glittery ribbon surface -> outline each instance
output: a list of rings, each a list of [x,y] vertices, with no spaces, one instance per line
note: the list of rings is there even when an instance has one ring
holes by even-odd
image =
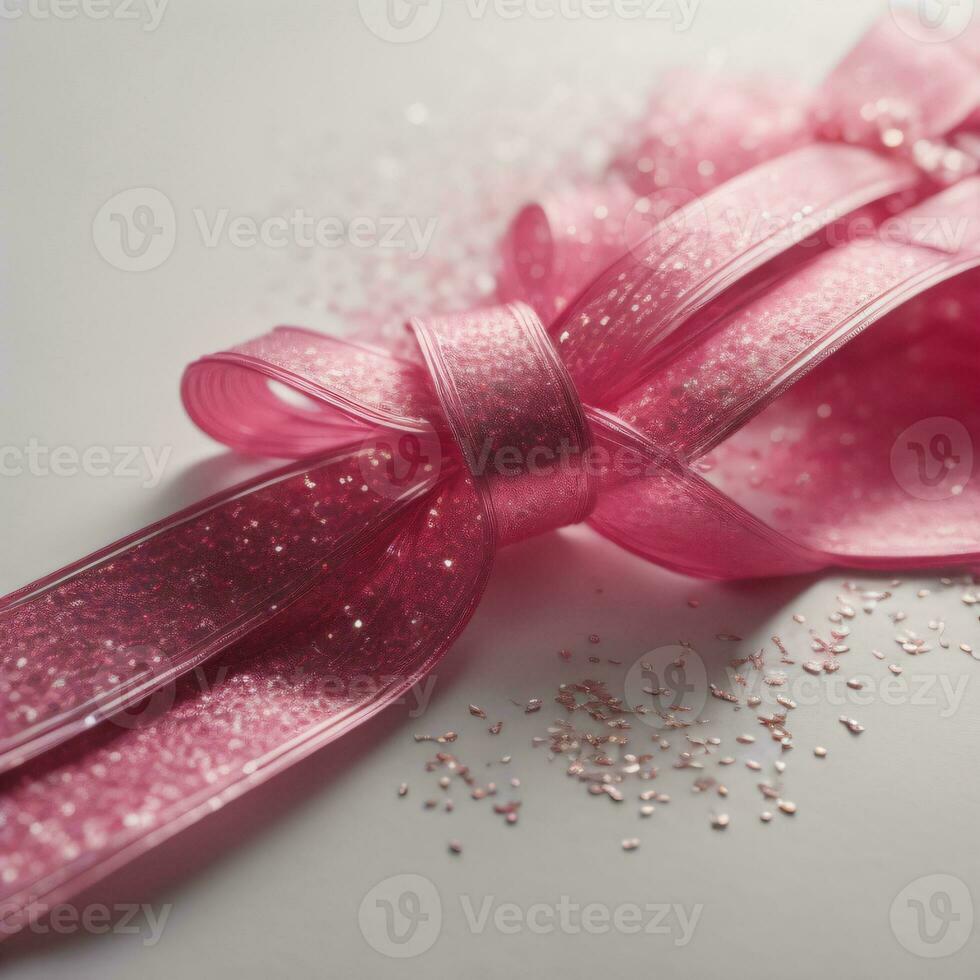
[[[396,353],[298,328],[282,328],[189,366],[183,382],[183,401],[196,424],[233,449],[298,461],[204,502],[0,600],[0,922],[8,932],[379,711],[432,669],[474,613],[498,547],[582,519],[629,550],[681,572],[717,578],[791,574],[836,564],[884,568],[953,564],[980,558],[980,488],[970,480],[979,425],[976,267],[980,262],[980,179],[973,154],[980,90],[980,33],[939,48],[918,42],[893,17],[875,26],[812,98],[786,87],[687,82],[657,95],[642,131],[616,155],[602,184],[578,187],[522,209],[502,243],[499,306],[415,320]]]

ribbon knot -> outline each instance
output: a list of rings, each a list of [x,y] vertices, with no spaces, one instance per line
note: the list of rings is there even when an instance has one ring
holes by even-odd
[[[537,315],[525,304],[515,304],[427,320],[414,319],[411,324],[431,374],[445,418],[468,469],[484,495],[497,542],[502,545],[585,519],[596,503],[597,474],[592,466],[590,429],[573,384]]]

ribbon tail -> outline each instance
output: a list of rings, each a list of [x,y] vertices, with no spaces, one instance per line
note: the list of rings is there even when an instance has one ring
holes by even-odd
[[[294,615],[281,622],[274,620],[190,673],[163,687],[135,711],[121,713],[0,778],[0,931],[13,932],[43,912],[337,737],[401,697],[430,672],[465,625],[477,605],[492,564],[493,544],[481,499],[468,476],[458,473],[404,506],[386,531],[371,531],[294,605]]]
[[[224,492],[110,546],[0,601],[0,774],[90,728],[214,656],[266,622],[297,618],[296,603],[351,554],[367,534],[381,533],[411,501],[424,496],[432,481],[419,480],[399,491],[376,476],[377,448],[367,443],[279,469]]]

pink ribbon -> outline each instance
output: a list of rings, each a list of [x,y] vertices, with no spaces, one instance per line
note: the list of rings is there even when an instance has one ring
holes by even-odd
[[[888,20],[874,27],[808,106],[799,95],[750,86],[686,105],[664,99],[651,110],[649,131],[612,163],[606,183],[532,205],[517,216],[502,247],[501,306],[411,322],[416,348],[405,357],[298,328],[285,327],[189,366],[183,381],[184,404],[200,427],[233,449],[298,461],[198,504],[0,601],[0,915],[8,932],[378,712],[433,668],[476,609],[497,548],[581,520],[636,554],[689,574],[711,577],[785,575],[837,564],[868,568],[950,565],[980,558],[980,489],[970,480],[980,423],[974,318],[980,310],[970,271],[980,264],[980,179],[969,151],[979,94],[973,34],[942,58]]]

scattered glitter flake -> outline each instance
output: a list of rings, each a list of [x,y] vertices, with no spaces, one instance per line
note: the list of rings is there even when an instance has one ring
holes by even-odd
[[[787,649],[781,639],[779,635],[773,635],[771,639],[780,654],[781,662],[787,664],[792,664],[795,662],[789,657]]]
[[[462,845],[460,841],[454,839],[450,841],[448,846],[451,853],[457,855],[462,853]]]
[[[949,642],[945,637],[946,625],[945,621],[939,620],[930,620],[927,627],[938,634],[937,639],[942,649],[949,649]]]
[[[496,803],[493,807],[493,813],[504,816],[506,824],[513,825],[517,823],[519,810],[521,805],[519,801],[510,801],[503,803]]]
[[[405,797],[408,793],[409,787],[407,783],[401,783],[398,788],[398,797]]]
[[[435,742],[441,744],[451,743],[456,741],[459,735],[455,732],[451,731],[439,736],[424,735],[416,734],[413,739],[417,742]]]
[[[638,817],[649,818],[655,811],[654,803],[668,804],[670,795],[650,789],[631,789],[630,780],[655,780],[658,770],[652,761],[668,751],[672,770],[691,770],[693,793],[728,798],[729,788],[704,771],[723,742],[716,734],[700,734],[696,726],[714,724],[716,719],[684,714],[692,709],[682,704],[664,705],[674,692],[659,686],[659,672],[644,664],[645,694],[661,702],[632,705],[612,692],[605,681],[590,679],[559,684],[554,699],[565,718],[549,723],[544,734],[531,734],[531,746],[547,746],[551,758],[562,758],[561,768],[592,797],[606,798],[617,804],[639,795]],[[811,658],[798,664],[805,673],[815,676],[837,672],[851,650],[851,622],[860,610],[869,614],[893,593],[845,582],[844,591],[853,601],[838,596],[838,607],[828,617],[832,627],[821,634],[809,627]],[[770,698],[745,691],[786,688],[791,675],[766,666],[767,649],[730,659],[731,690],[711,683],[710,694],[740,710],[742,702],[756,710]],[[775,810],[792,816],[797,805],[781,797],[780,777],[786,770],[785,760],[760,758],[743,760],[745,768],[756,774],[770,764],[778,775],[756,785],[772,810],[763,811],[759,820],[769,824]],[[474,801],[497,796],[496,784],[477,785],[467,766],[444,750],[425,766],[427,771],[444,770],[437,784],[447,791],[453,775],[465,782]],[[799,706],[789,695],[773,692],[778,710],[753,716],[784,753],[793,748],[793,734],[787,727],[787,716]],[[895,642],[907,653],[916,656],[932,651],[930,641],[899,624],[906,618],[901,611],[890,611],[887,616],[896,626]],[[930,639],[943,649],[950,648],[945,620],[928,620]],[[510,824],[518,822],[519,802],[494,802],[492,810]],[[645,715],[659,716],[661,733],[649,735],[635,718]],[[545,699],[533,698],[526,702],[512,702],[529,715],[540,713]],[[416,735],[416,741],[445,743],[457,740],[455,731],[440,736]],[[840,722],[855,736],[866,730],[855,719],[840,715]],[[876,649],[870,652],[897,676],[904,670]],[[784,665],[794,664],[779,636],[771,637]],[[668,729],[681,732],[683,750],[679,752],[662,733]],[[846,682],[848,688],[859,692],[870,682],[853,675]],[[730,816],[721,814],[711,818],[712,828],[727,829]],[[735,738],[740,745],[753,745],[758,738],[745,732]],[[621,661],[589,656],[589,662],[621,667]],[[730,767],[738,760],[731,754],[716,758],[719,766]],[[827,748],[819,744],[811,749],[816,759],[827,759]],[[486,719],[486,710],[474,704],[469,706],[471,716]],[[741,638],[731,633],[717,633],[718,640],[737,643]],[[485,762],[486,766],[511,763],[511,756]],[[488,727],[489,734],[500,734],[502,721]],[[973,655],[973,646],[958,642],[960,651]],[[570,651],[558,651],[563,663],[573,660]],[[627,838],[623,848],[632,850],[640,841]],[[428,799],[422,806],[431,810],[443,804]],[[792,619],[802,626],[807,621],[800,613]],[[509,787],[515,791],[522,783],[510,778]],[[407,794],[408,784],[400,785],[399,796]],[[451,812],[454,803],[447,798],[444,809]],[[971,593],[967,606],[980,601]],[[681,640],[681,647],[694,651],[690,644]],[[674,664],[684,667],[683,653]],[[595,633],[589,642],[600,642]],[[691,599],[692,609],[701,601]]]
[[[918,590],[916,594],[917,598],[925,598],[931,594],[931,590],[927,589]]]
[[[920,637],[912,631],[904,630],[895,636],[895,642],[907,653],[914,656],[925,654],[932,650],[924,638]]]
[[[638,838],[627,838],[622,840],[622,849],[625,851],[631,851],[635,850],[640,846],[640,842]]]
[[[739,698],[735,694],[721,689],[712,683],[710,686],[710,692],[712,696],[718,699],[726,701],[730,703],[739,704],[740,702]]]

